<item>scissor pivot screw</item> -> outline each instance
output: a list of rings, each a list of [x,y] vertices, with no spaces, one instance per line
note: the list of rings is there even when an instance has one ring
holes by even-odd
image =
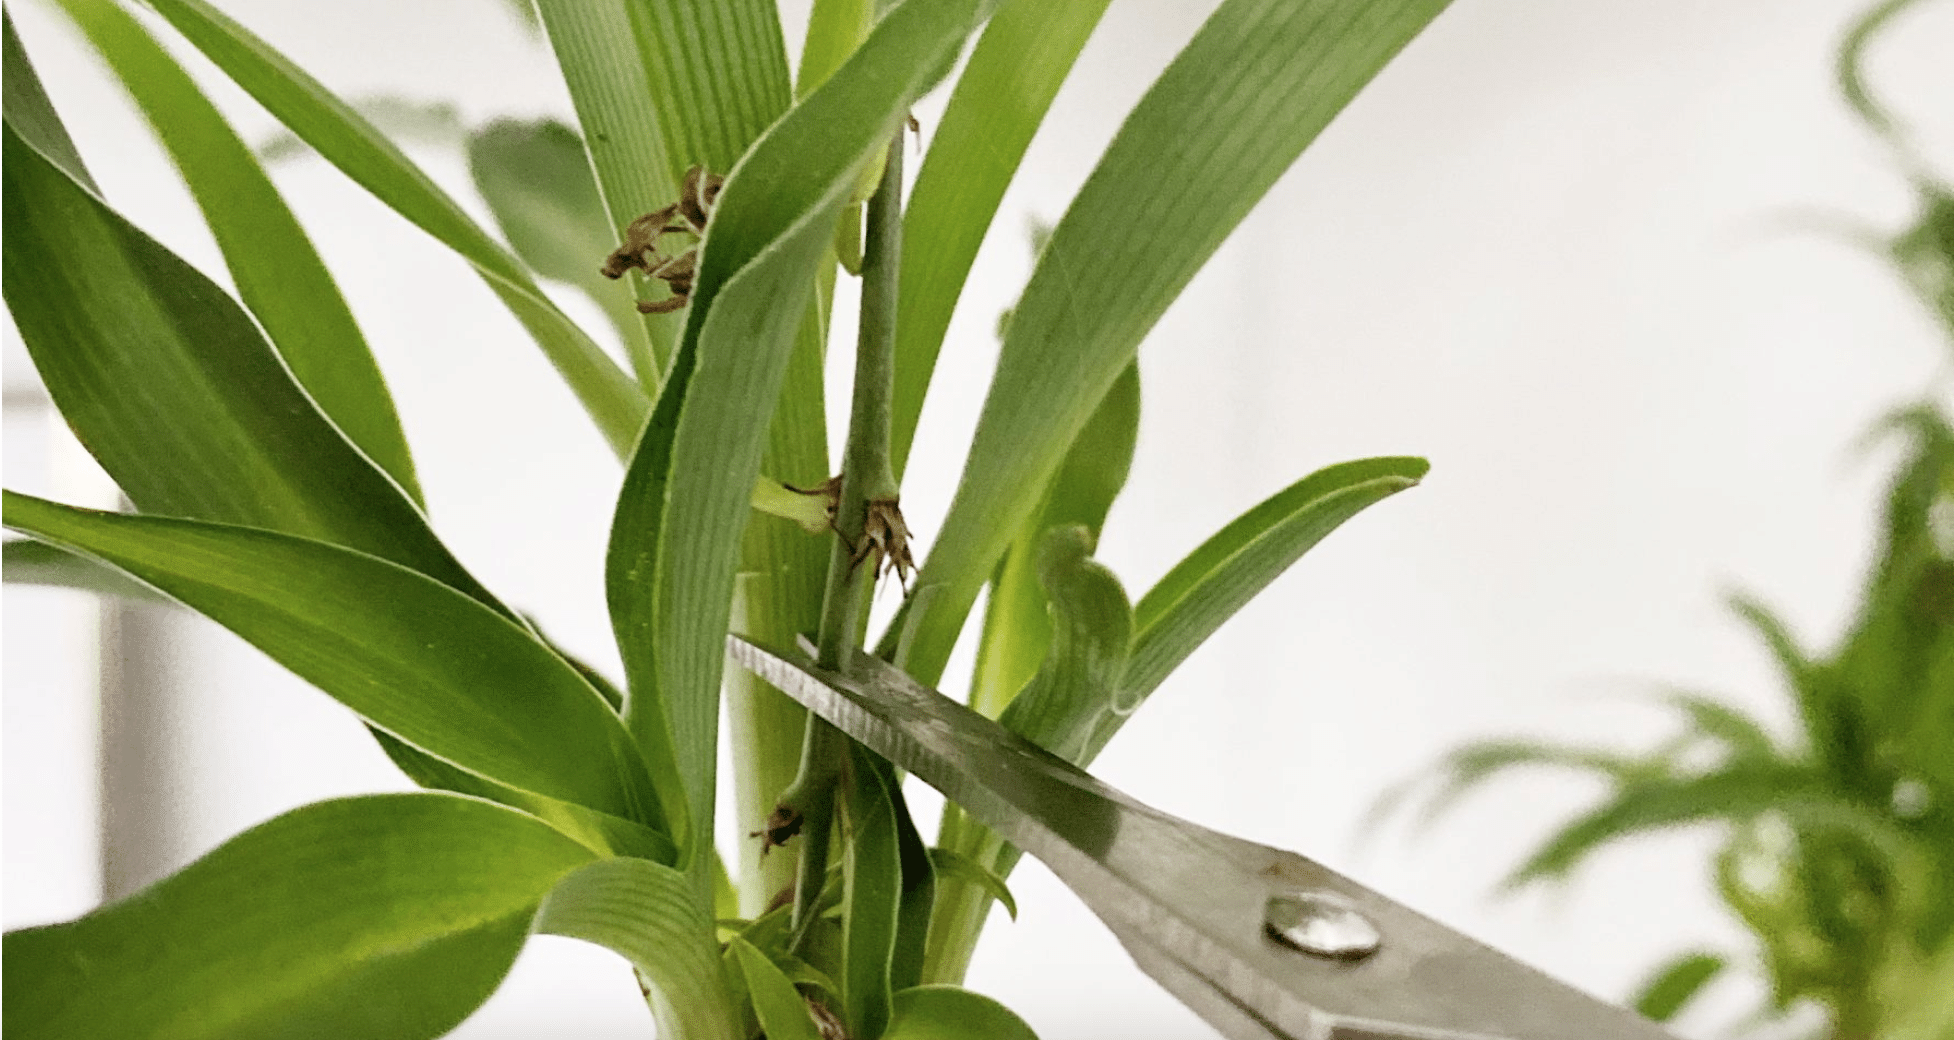
[[[1326,891],[1296,891],[1269,896],[1264,908],[1264,929],[1270,937],[1301,952],[1323,958],[1341,960],[1357,960],[1370,956],[1381,946],[1382,937],[1378,927],[1342,896]]]

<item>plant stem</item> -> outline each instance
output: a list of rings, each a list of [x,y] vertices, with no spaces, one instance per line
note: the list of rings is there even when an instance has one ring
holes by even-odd
[[[873,555],[858,558],[856,547],[864,544],[870,502],[893,500],[898,492],[889,454],[898,269],[900,264],[902,151],[900,131],[890,146],[878,186],[868,205],[856,363],[850,421],[834,523],[838,535],[832,553],[818,641],[817,663],[827,669],[841,669],[859,648],[863,620],[881,561]],[[845,754],[846,738],[824,721],[810,713],[805,732],[800,773],[781,799],[781,806],[800,814],[802,829],[793,918],[797,947],[811,924],[811,910],[826,879],[835,785]]]

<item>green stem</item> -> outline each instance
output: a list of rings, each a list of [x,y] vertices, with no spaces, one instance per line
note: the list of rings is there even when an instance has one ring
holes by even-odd
[[[840,669],[859,648],[861,628],[880,561],[873,556],[857,560],[855,547],[862,544],[867,527],[869,502],[895,499],[897,490],[889,453],[898,268],[900,263],[902,150],[900,132],[889,148],[882,175],[868,208],[856,366],[850,423],[834,522],[838,536],[831,557],[816,659],[823,668]],[[826,876],[835,784],[845,753],[846,739],[829,724],[810,714],[805,732],[800,774],[781,799],[782,806],[798,811],[803,822],[794,909],[796,945],[804,938]]]

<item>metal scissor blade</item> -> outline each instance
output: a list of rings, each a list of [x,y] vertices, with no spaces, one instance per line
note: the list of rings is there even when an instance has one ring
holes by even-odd
[[[1111,928],[1143,968],[1220,1031],[1236,1040],[1542,1040],[1577,1036],[1603,1040],[1667,1040],[1669,1034],[1622,1008],[1598,1001],[1295,854],[1220,834],[1142,805],[1072,765],[873,658],[858,654],[846,675],[816,668],[802,653],[787,655],[729,636],[729,651],[737,661],[849,735],[935,787],[1022,850],[1040,859]],[[1272,899],[1306,910],[1289,932],[1299,945],[1338,953],[1318,956],[1276,938],[1268,925]],[[1361,924],[1375,929],[1375,949],[1348,941]]]

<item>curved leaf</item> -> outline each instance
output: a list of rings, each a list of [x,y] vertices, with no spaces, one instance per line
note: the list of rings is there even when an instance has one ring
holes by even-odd
[[[258,102],[341,171],[473,265],[526,328],[574,392],[614,450],[625,453],[641,425],[649,403],[634,382],[539,290],[523,267],[381,133],[352,108],[269,45],[202,0],[144,0]]]
[[[421,499],[408,446],[386,384],[351,311],[312,244],[250,150],[175,60],[114,0],[61,0],[61,4],[123,83],[179,169],[220,249],[242,300],[258,320],[299,383],[346,436],[417,501]]]
[[[1143,699],[1216,629],[1305,553],[1345,521],[1376,502],[1416,484],[1430,467],[1418,458],[1381,458],[1334,465],[1312,474],[1250,509],[1187,556],[1142,597],[1135,609],[1136,632],[1132,656],[1122,683],[1122,697],[1133,704]],[[1110,733],[1098,738],[1101,747]]]
[[[641,760],[616,716],[575,670],[513,622],[450,588],[395,564],[340,547],[263,530],[154,517],[96,513],[6,492],[5,525],[107,562],[222,624],[384,730],[465,770],[507,785],[661,828]]]
[[[574,106],[588,160],[601,200],[607,241],[594,256],[602,256],[623,239],[623,231],[637,216],[657,210],[677,197],[679,184],[665,150],[657,112],[631,21],[629,0],[540,0],[529,6],[545,28]],[[643,386],[654,392],[667,368],[683,318],[675,314],[637,315],[632,302],[664,295],[664,289],[640,271],[628,273],[628,285],[606,284],[601,301],[614,324],[629,321],[636,331],[623,333]],[[650,366],[639,355],[640,350],[649,350]]]
[[[895,995],[891,1019],[881,1040],[1036,1040],[1036,1035],[1020,1017],[989,997],[953,986],[932,985],[906,989]]]
[[[1696,952],[1678,956],[1651,976],[1631,1002],[1637,1012],[1652,1021],[1668,1022],[1711,981],[1727,967],[1726,958],[1716,954]]]
[[[914,632],[909,664],[919,681],[935,683],[978,592],[1081,427],[1132,358],[1142,338],[1220,243],[1289,165],[1367,81],[1444,7],[1444,0],[1226,0],[1137,105],[1058,225],[1013,315],[956,498],[917,580],[943,586]]]
[[[4,89],[0,94],[4,99],[4,118],[29,144],[91,193],[100,196],[100,190],[87,171],[72,141],[48,99],[44,89],[19,40],[9,12],[0,11],[0,21],[4,28],[4,60],[0,62],[0,74],[4,74]]]
[[[689,878],[670,868],[642,859],[621,858],[594,862],[560,880],[535,915],[534,931],[588,941],[611,949],[628,959],[648,986],[660,1036],[693,1040],[741,1040],[708,909],[699,902]]]
[[[852,745],[853,781],[840,803],[838,844],[842,850],[842,984],[844,1015],[851,1037],[881,1037],[890,1014],[891,974],[899,924],[903,882],[895,810],[887,783],[865,750]]]
[[[522,121],[502,118],[467,136],[469,173],[514,252],[540,276],[576,287],[603,310],[617,332],[642,386],[656,389],[664,363],[648,330],[647,317],[637,312],[632,293],[601,274],[599,262],[619,240],[592,174],[584,143],[574,129],[554,120]],[[642,287],[644,279],[633,271],[633,284]],[[670,330],[663,330],[668,353]]]
[[[154,590],[90,559],[63,550],[55,546],[29,539],[6,541],[0,556],[4,561],[4,579],[7,583],[40,585],[155,602],[165,601]]]
[[[693,835],[710,836],[723,649],[751,491],[799,321],[835,219],[856,173],[887,145],[911,104],[952,59],[975,20],[975,0],[912,0],[895,9],[830,81],[772,127],[730,175],[718,200],[696,279],[686,331],[664,391],[628,468],[613,527],[606,577],[610,608],[632,691],[626,714],[641,747],[671,747],[688,791]]]
[[[1125,484],[1137,438],[1140,406],[1140,384],[1137,364],[1124,372],[1073,444],[1038,509],[1014,542],[999,567],[987,605],[970,698],[972,708],[995,718],[1038,670],[1051,645],[1052,623],[1046,593],[1039,579],[1039,546],[1053,527],[1081,525],[1095,545],[1111,505]]]
[[[352,798],[308,805],[252,829],[143,893],[66,924],[7,933],[4,942],[5,1028],[20,1040],[175,1037],[378,1036],[408,1040],[443,1035],[483,1001],[506,973],[527,935],[531,914],[556,880],[592,858],[590,851],[533,819],[501,806],[445,794],[415,793]]]
[[[1046,112],[1108,4],[1108,0],[1006,0],[993,15],[961,72],[921,167],[904,220],[904,247],[899,295],[890,461],[898,478],[902,475],[945,333],[975,257],[1000,202]]]
[[[960,852],[948,848],[936,847],[929,850],[930,858],[939,878],[951,881],[958,881],[978,887],[1004,907],[1012,920],[1016,921],[1017,907],[1014,898],[1004,880],[984,866]]]
[[[1059,756],[1079,764],[1086,760],[1090,739],[1107,715],[1130,712],[1134,702],[1122,701],[1121,678],[1127,667],[1134,613],[1116,576],[1089,557],[1091,539],[1082,526],[1051,529],[1040,545],[1040,579],[1051,604],[1054,622],[1051,649],[1030,685],[1002,712],[1000,723]]]
[[[414,504],[319,412],[243,310],[208,279],[126,221],[20,137],[10,118],[5,133],[4,279],[6,302],[53,399],[85,445],[137,507],[153,512],[268,528],[329,541],[409,566],[491,605],[496,601],[441,545]]]
[[[1638,777],[1622,784],[1606,803],[1568,823],[1508,876],[1502,884],[1508,890],[1530,882],[1561,877],[1601,846],[1632,834],[1714,820],[1742,821],[1793,802],[1824,799],[1827,795],[1821,779],[1810,768],[1773,763],[1736,763],[1705,775],[1677,778]]]
[[[770,1040],[822,1040],[803,997],[790,979],[759,950],[744,939],[734,935],[729,942],[729,947],[739,962],[762,1033]]]

